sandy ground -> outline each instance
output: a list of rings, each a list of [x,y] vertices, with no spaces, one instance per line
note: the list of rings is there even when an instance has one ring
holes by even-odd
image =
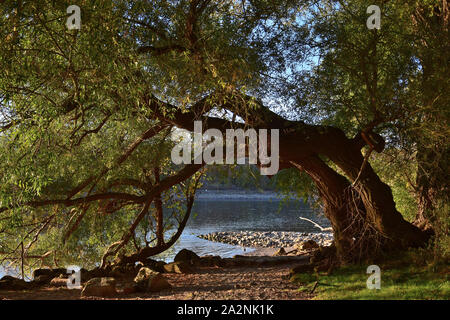
[[[179,300],[183,299],[192,300],[200,299],[211,300],[221,299],[254,300],[299,300],[311,298],[308,294],[298,292],[298,286],[288,281],[289,270],[296,264],[281,265],[268,267],[212,268],[197,268],[193,274],[163,274],[174,288],[156,293],[144,293],[122,294],[108,299],[120,299],[155,300],[159,299],[172,300]],[[80,290],[71,290],[64,288],[57,288],[45,287],[40,289],[31,291],[0,291],[0,299],[16,299],[33,300],[38,299],[65,300],[80,299]],[[103,298],[82,298],[86,299],[105,299]]]
[[[278,248],[269,248],[261,247],[257,247],[255,248],[251,248],[255,251],[247,252],[243,255],[250,256],[272,256],[280,249]],[[294,246],[290,247],[284,247],[285,251],[288,253],[297,248]]]

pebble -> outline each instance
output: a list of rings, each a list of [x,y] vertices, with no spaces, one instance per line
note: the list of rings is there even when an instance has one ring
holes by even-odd
[[[314,233],[297,232],[275,231],[269,232],[265,231],[224,231],[220,232],[215,232],[203,235],[199,235],[198,237],[206,240],[247,247],[260,247],[273,248],[290,247],[307,240],[313,240],[321,246],[330,246],[333,240],[333,234],[328,232]]]

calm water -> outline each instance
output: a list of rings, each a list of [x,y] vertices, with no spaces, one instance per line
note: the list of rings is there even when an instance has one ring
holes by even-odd
[[[322,216],[317,215],[312,209],[302,203],[292,201],[281,206],[281,202],[275,198],[274,200],[264,199],[242,199],[236,200],[231,199],[213,200],[208,200],[202,199],[196,200],[193,210],[193,214],[197,216],[191,218],[186,227],[178,242],[171,251],[165,253],[159,257],[168,260],[172,260],[175,254],[183,248],[189,249],[200,255],[219,255],[223,257],[229,257],[251,251],[251,248],[245,248],[237,246],[218,243],[198,238],[197,235],[220,231],[285,231],[318,232],[319,230],[310,223],[298,218],[300,216],[308,218],[318,222],[321,226],[329,226],[328,220]]]
[[[246,230],[263,231],[285,231],[318,232],[317,228],[313,227],[311,223],[297,218],[301,216],[317,221],[321,226],[329,226],[329,222],[322,216],[317,215],[306,205],[297,201],[291,201],[280,206],[281,202],[277,198],[241,197],[224,197],[220,200],[216,200],[212,197],[208,199],[197,199],[194,205],[191,218],[179,240],[173,248],[157,257],[167,261],[172,261],[176,253],[183,248],[189,249],[200,255],[219,255],[223,257],[229,257],[254,250],[237,246],[213,242],[198,238],[197,235],[220,231],[242,231]],[[0,278],[4,275],[0,267]]]

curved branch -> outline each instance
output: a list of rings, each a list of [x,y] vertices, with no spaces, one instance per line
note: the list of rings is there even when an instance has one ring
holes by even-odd
[[[123,235],[121,240],[110,245],[105,253],[102,258],[101,268],[105,268],[107,264],[107,259],[108,257],[116,254],[122,247],[126,245],[131,238],[134,232],[138,225],[148,212],[149,207],[153,200],[153,197],[148,197],[146,202],[141,211],[135,219],[133,223],[130,227],[127,233]],[[114,248],[114,250],[111,249]]]
[[[166,124],[159,124],[148,129],[132,143],[131,143],[123,153],[116,161],[115,166],[120,166],[136,149],[142,142],[151,138],[160,132],[164,129],[168,127]],[[93,175],[88,178],[81,183],[75,188],[70,191],[67,195],[67,199],[71,199],[74,196],[80,192],[90,184],[95,181],[97,181],[107,173],[112,168],[106,168],[98,175]]]
[[[117,193],[112,192],[108,193],[97,194],[89,196],[73,199],[61,199],[41,200],[25,202],[21,204],[17,204],[9,207],[0,207],[0,213],[9,210],[21,207],[29,206],[30,207],[36,208],[51,205],[63,205],[67,207],[72,206],[83,204],[100,200],[109,199],[114,199],[130,201],[137,203],[141,203],[145,201],[145,198],[142,196],[138,196],[126,193]]]
[[[148,257],[161,253],[165,251],[175,244],[181,235],[186,225],[191,213],[194,200],[194,194],[188,200],[186,212],[180,224],[179,224],[177,232],[173,235],[169,241],[161,244],[154,247],[146,247],[133,254],[129,256],[125,256],[120,259],[119,264],[123,264],[123,265],[131,263],[135,263],[137,261],[145,259]]]

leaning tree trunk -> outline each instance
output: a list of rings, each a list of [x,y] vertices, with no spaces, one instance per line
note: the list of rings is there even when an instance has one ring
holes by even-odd
[[[411,246],[415,247],[423,245],[428,240],[428,235],[412,224],[403,219],[402,215],[396,209],[391,189],[387,184],[383,183],[369,163],[365,163],[364,158],[358,146],[344,136],[342,140],[342,148],[339,153],[328,152],[328,155],[333,162],[336,163],[353,182],[353,186],[360,196],[363,202],[367,215],[367,219],[372,225],[385,239],[385,247],[390,248],[403,248]]]
[[[333,231],[337,257],[341,263],[345,263],[353,261],[359,256],[355,245],[359,232],[357,224],[348,205],[352,201],[349,197],[349,190],[350,184],[347,179],[339,174],[331,168],[317,156],[312,156],[293,163],[295,167],[306,172],[314,181],[323,202],[325,216],[330,220]]]
[[[286,120],[258,103],[247,115],[248,108],[239,111],[238,105],[230,107],[228,104],[223,107],[246,119],[246,124],[259,129],[279,129],[279,151],[280,163],[287,163],[296,164],[302,167],[302,162],[311,157],[322,156],[326,157],[338,166],[352,183],[349,188],[336,174],[331,168],[327,168],[318,160],[315,167],[310,167],[308,173],[315,181],[326,204],[328,216],[335,221],[333,226],[338,230],[337,238],[344,237],[343,244],[351,236],[346,234],[343,237],[342,232],[352,219],[348,219],[349,206],[346,211],[339,203],[345,203],[350,206],[356,199],[356,211],[362,211],[364,223],[356,227],[357,231],[351,231],[351,235],[362,235],[367,227],[385,240],[383,244],[393,248],[423,245],[428,237],[419,229],[403,219],[402,215],[397,211],[390,187],[382,182],[376,173],[362,156],[361,149],[367,144],[374,150],[381,152],[384,147],[384,139],[370,132],[361,133],[361,138],[348,139],[341,129],[329,126],[310,125],[300,121],[292,121]],[[171,119],[165,120],[181,128],[193,131],[193,120],[199,119],[197,112],[197,104],[191,107],[192,112],[186,112],[176,111]],[[205,116],[199,116],[203,121],[203,128],[217,128],[223,132],[241,124],[222,119]],[[152,100],[148,104],[150,109],[157,112],[160,105]],[[374,146],[367,142],[365,135],[373,139]],[[364,206],[363,210],[360,210],[359,198]],[[349,190],[349,196],[341,190]],[[314,166],[315,160],[308,164]],[[308,165],[305,161],[304,165],[305,169]],[[342,244],[343,248],[349,245]],[[203,99],[198,104],[202,105]]]
[[[300,164],[302,160],[313,154],[319,154],[326,157],[339,167],[352,184],[345,187],[343,182],[334,185],[342,184],[341,188],[349,190],[350,194],[342,197],[342,191],[338,191],[336,197],[349,205],[352,204],[354,197],[362,202],[364,209],[364,223],[353,226],[360,229],[351,232],[360,238],[364,234],[369,235],[372,240],[374,248],[366,248],[374,252],[376,248],[382,246],[383,249],[402,248],[410,246],[421,246],[429,238],[426,234],[410,223],[403,219],[402,215],[397,211],[390,187],[382,182],[371,166],[368,160],[363,157],[361,150],[366,143],[360,138],[351,139],[347,138],[342,130],[332,127],[319,127],[300,124],[299,128],[280,136],[280,157],[285,161],[289,161]],[[328,200],[332,183],[327,179],[336,180],[332,177],[337,173],[332,169],[316,168],[311,168],[310,173],[328,203],[330,217],[340,217],[347,216],[339,212],[338,207],[333,208],[333,200]],[[384,146],[384,141],[373,134],[371,137],[374,141],[373,149],[380,153]],[[332,214],[330,210],[336,210],[336,213]]]

